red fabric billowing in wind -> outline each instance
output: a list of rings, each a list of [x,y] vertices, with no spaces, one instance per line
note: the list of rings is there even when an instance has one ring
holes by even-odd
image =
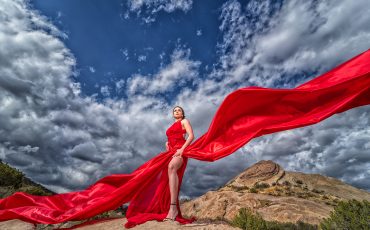
[[[276,132],[314,124],[333,115],[356,107],[370,104],[370,49],[324,74],[293,89],[277,89],[258,87],[248,87],[239,89],[229,94],[221,104],[212,120],[208,131],[186,148],[183,154],[184,162],[182,166],[178,171],[180,191],[183,175],[189,158],[205,161],[214,161],[227,156],[246,144],[253,138]],[[171,150],[160,153],[129,174],[113,174],[100,179],[85,190],[49,196],[39,196],[18,192],[0,201],[0,221],[12,219],[19,219],[34,223],[54,224],[71,220],[81,220],[92,217],[103,212],[115,209],[125,203],[130,202],[127,214],[128,222],[124,225],[128,228],[145,222],[149,220],[163,220],[168,213],[170,201],[170,195],[168,183],[167,166],[176,150],[183,144],[184,140],[176,136],[181,130],[180,122],[175,122],[166,132],[171,144]],[[190,223],[196,219],[183,218],[179,209],[179,214],[176,220],[183,224]]]

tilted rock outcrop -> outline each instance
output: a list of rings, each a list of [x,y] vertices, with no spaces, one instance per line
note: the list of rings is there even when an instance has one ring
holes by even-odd
[[[203,195],[197,198],[182,204],[181,209],[184,215],[189,216],[195,216],[200,219],[220,220],[225,219],[230,221],[238,212],[240,208],[248,207],[257,212],[266,220],[273,220],[281,222],[294,222],[301,221],[312,224],[318,224],[324,217],[328,217],[335,204],[342,200],[354,199],[361,200],[365,199],[370,201],[370,193],[346,184],[337,179],[316,174],[307,174],[296,172],[285,171],[281,166],[271,161],[261,161],[248,168],[216,191],[210,191]]]

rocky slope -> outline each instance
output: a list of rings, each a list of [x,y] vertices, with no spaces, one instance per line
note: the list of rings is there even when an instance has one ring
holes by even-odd
[[[360,200],[366,199],[370,201],[370,193],[346,184],[337,179],[316,174],[307,174],[296,172],[285,171],[281,166],[271,161],[260,161],[247,169],[231,180],[227,184],[216,191],[210,191],[203,195],[193,200],[184,203],[181,208],[184,215],[215,220],[231,220],[238,212],[240,208],[247,207],[259,213],[266,220],[284,222],[295,222],[300,221],[312,224],[318,224],[322,218],[329,216],[330,212],[336,204],[341,200],[355,199]]]

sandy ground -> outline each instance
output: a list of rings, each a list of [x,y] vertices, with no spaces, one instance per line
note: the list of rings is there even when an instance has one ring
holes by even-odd
[[[32,224],[18,220],[12,220],[0,222],[0,230],[23,230],[46,229],[62,229],[91,230],[120,230],[125,229],[124,225],[128,220],[125,218],[118,218],[111,220],[107,220],[89,225],[81,226],[76,225],[68,228],[65,226],[61,228],[56,227],[48,226],[42,228],[38,227],[37,228]],[[130,229],[137,230],[150,230],[154,229],[169,230],[185,229],[198,230],[214,230],[218,229],[233,230],[239,229],[228,225],[223,223],[199,223],[195,222],[191,224],[181,225],[177,222],[167,222],[149,221]]]

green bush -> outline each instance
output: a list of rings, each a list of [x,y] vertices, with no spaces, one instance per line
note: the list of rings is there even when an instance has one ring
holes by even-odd
[[[120,217],[124,216],[125,215],[121,213],[122,212],[116,210],[112,210],[106,211],[102,213],[96,215],[87,219],[87,221],[103,219],[108,219]]]
[[[249,229],[260,230],[267,229],[267,225],[266,223],[259,214],[253,214],[253,213],[250,209],[244,208],[240,208],[239,211],[238,215],[235,216],[231,223],[232,226],[238,227],[244,230]]]
[[[266,221],[257,213],[253,213],[250,209],[246,208],[241,208],[238,213],[231,222],[231,226],[238,227],[244,230],[300,230],[316,230],[319,228],[315,225],[311,225],[306,223],[300,222],[296,224],[292,223],[282,223],[275,221]]]
[[[282,184],[285,186],[291,186],[291,183],[288,181],[284,181]]]
[[[94,217],[89,218],[89,220],[95,220],[99,219],[108,218],[112,215],[112,211],[107,211],[105,212],[104,212],[94,216]]]
[[[262,189],[270,187],[269,184],[265,183],[255,183],[254,186],[254,188],[258,189]]]
[[[321,229],[325,230],[340,229],[370,229],[370,202],[365,200],[361,202],[356,200],[350,200],[348,201],[340,201],[338,204],[330,214],[329,218],[325,218],[320,225]]]
[[[258,190],[255,188],[253,187],[249,189],[249,192],[254,193],[258,193]]]
[[[324,193],[324,191],[322,190],[312,189],[311,191],[315,193],[321,194],[319,193]]]
[[[25,192],[32,195],[44,196],[53,195],[49,192],[47,192],[42,189],[42,188],[34,186],[28,186],[30,187],[25,187],[20,189],[19,191]]]
[[[303,181],[301,180],[296,180],[295,182],[298,184],[303,184]]]
[[[248,186],[240,186],[230,185],[231,189],[232,189],[237,192],[249,189]]]
[[[274,221],[272,222],[268,222],[268,228],[266,229],[273,230],[317,230],[319,226],[313,225],[299,221],[296,224],[292,223],[282,223]]]
[[[23,174],[19,171],[15,169],[14,169],[5,163],[0,162],[0,186],[14,186],[14,188],[18,188],[21,186],[22,182]]]

